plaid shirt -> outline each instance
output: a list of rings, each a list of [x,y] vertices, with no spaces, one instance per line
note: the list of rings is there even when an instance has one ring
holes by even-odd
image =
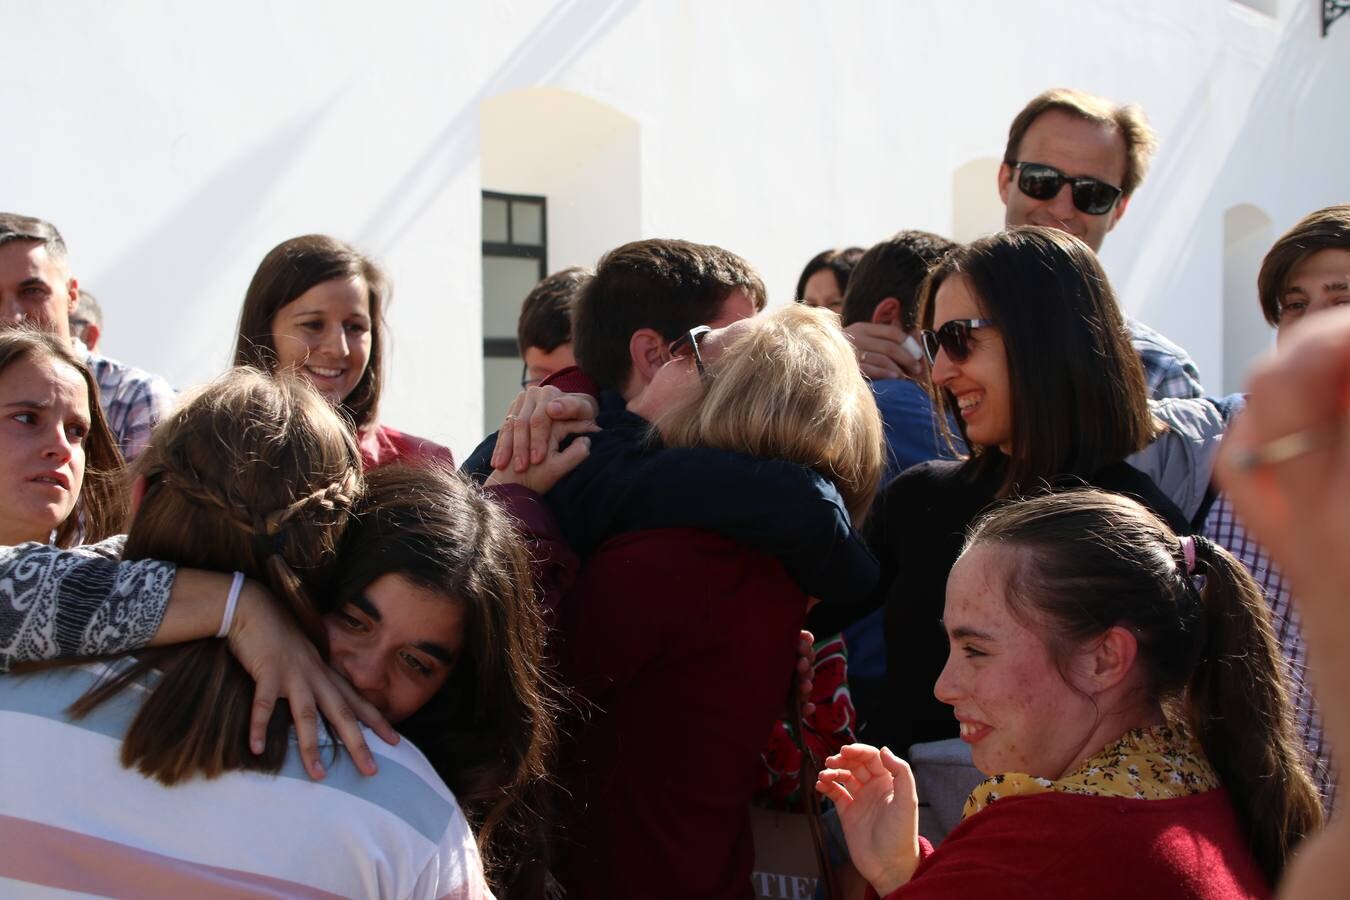
[[[1329,813],[1335,800],[1336,784],[1329,748],[1324,741],[1321,719],[1307,676],[1306,665],[1306,645],[1302,634],[1300,616],[1282,574],[1263,548],[1249,534],[1236,515],[1226,493],[1220,493],[1214,501],[1204,523],[1203,534],[1237,558],[1249,571],[1260,588],[1271,610],[1273,628],[1288,665],[1293,688],[1291,697],[1295,706],[1297,733],[1309,753],[1314,784],[1322,795],[1326,809]]]
[[[176,393],[163,378],[90,352],[81,344],[77,343],[77,352],[82,349],[86,354],[86,361],[98,384],[101,407],[125,459],[130,462],[145,448],[153,428],[172,407]]]
[[[1185,350],[1158,332],[1131,317],[1126,317],[1126,324],[1129,330],[1133,346],[1139,354],[1144,368],[1149,394],[1154,400],[1168,397],[1195,398],[1205,396],[1196,365]]]

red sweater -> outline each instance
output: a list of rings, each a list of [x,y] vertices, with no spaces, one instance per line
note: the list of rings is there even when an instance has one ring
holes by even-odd
[[[1019,900],[1179,898],[1190,900],[1229,900],[1270,897],[1271,892],[1250,851],[1224,789],[1171,800],[1136,800],[1051,793],[1002,799],[961,822],[935,851],[924,841],[924,857],[910,882],[889,895],[886,900],[950,900],[975,897]]]
[[[567,728],[573,738],[563,750],[564,824],[557,872],[570,898],[750,898],[753,851],[748,811],[762,748],[792,686],[797,635],[805,619],[806,599],[773,558],[707,532],[674,529],[633,532],[607,541],[587,561],[563,604],[560,618],[562,673],[577,692],[594,706],[588,718]]]
[[[374,428],[361,432],[358,437],[358,443],[365,471],[394,463],[420,465],[430,461],[436,461],[451,469],[454,464],[452,454],[448,448],[426,439],[406,434],[384,425],[378,425]]]

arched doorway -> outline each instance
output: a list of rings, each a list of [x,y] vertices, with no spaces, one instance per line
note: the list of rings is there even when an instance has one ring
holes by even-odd
[[[636,121],[610,106],[571,91],[541,88],[516,91],[486,99],[480,107],[481,163],[483,198],[483,303],[485,427],[488,432],[498,427],[508,404],[519,389],[521,366],[515,346],[516,324],[522,299],[543,275],[573,265],[592,266],[604,251],[640,237],[640,203],[639,130]]]

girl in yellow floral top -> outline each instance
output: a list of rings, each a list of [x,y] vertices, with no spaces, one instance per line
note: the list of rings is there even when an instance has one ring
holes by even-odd
[[[1267,896],[1296,843],[1321,824],[1321,808],[1292,735],[1290,708],[1265,605],[1246,571],[1227,553],[1200,538],[1181,540],[1136,501],[1102,492],[1084,490],[1010,503],[977,522],[948,581],[944,622],[952,650],[934,693],[953,709],[978,769],[993,776],[971,794],[963,821],[936,852],[917,835],[917,803],[911,772],[890,750],[852,744],[828,761],[817,788],[836,802],[854,864],[879,895],[898,897],[1191,897],[1208,899]]]

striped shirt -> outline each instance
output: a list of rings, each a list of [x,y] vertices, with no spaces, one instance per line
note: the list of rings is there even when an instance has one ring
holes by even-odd
[[[153,428],[171,409],[175,400],[175,391],[163,378],[88,351],[77,341],[77,349],[84,349],[87,354],[86,361],[99,387],[100,404],[112,432],[124,457],[129,463],[147,446]]]
[[[406,741],[390,748],[368,731],[367,739],[381,769],[375,777],[364,777],[331,740],[325,748],[326,779],[315,783],[306,776],[294,745],[278,775],[241,771],[168,788],[120,765],[119,742],[140,704],[141,687],[128,688],[82,719],[71,721],[63,711],[110,669],[104,664],[0,678],[0,883],[0,897],[44,897],[83,894],[148,897],[284,897],[490,898],[473,836],[456,800],[418,750]]]

